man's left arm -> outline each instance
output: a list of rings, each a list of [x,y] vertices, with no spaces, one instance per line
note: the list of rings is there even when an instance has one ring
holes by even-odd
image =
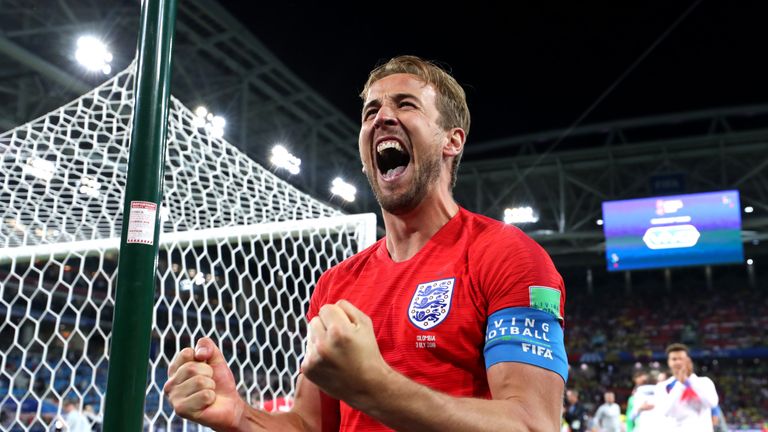
[[[599,427],[601,426],[602,419],[605,413],[605,409],[603,405],[601,405],[597,410],[594,417],[593,422],[594,424],[591,431],[595,432],[599,431]]]
[[[331,396],[339,399],[397,431],[551,431],[559,429],[564,381],[558,373],[531,364],[504,361],[493,364],[487,370],[487,377],[493,400],[454,397],[433,390],[415,382],[395,371],[383,360],[378,348],[370,318],[350,303],[343,300],[333,305],[325,305],[310,323],[310,332],[306,357],[301,368],[306,377]]]
[[[495,364],[486,372],[493,399],[458,398],[434,391],[399,374],[392,379],[386,380],[385,390],[366,401],[359,409],[397,431],[558,431],[564,383],[556,373],[523,363],[504,362]]]

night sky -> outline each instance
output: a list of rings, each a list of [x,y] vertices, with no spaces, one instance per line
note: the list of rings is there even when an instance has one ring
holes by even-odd
[[[397,54],[415,54],[448,65],[467,92],[473,121],[469,139],[476,142],[569,127],[692,6],[692,10],[597,106],[580,124],[645,116],[742,105],[768,103],[768,7],[765,2],[716,1],[596,2],[496,2],[467,2],[459,8],[449,7],[446,2],[372,2],[352,7],[352,3],[282,1],[265,3],[224,0],[220,1],[297,75],[357,123],[361,104],[357,96],[372,66]]]

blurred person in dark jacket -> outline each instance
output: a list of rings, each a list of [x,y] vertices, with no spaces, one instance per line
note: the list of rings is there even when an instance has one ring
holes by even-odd
[[[588,430],[589,417],[587,411],[579,400],[579,394],[578,390],[572,389],[566,390],[566,397],[567,407],[564,414],[564,418],[570,427],[571,432],[579,432]]]

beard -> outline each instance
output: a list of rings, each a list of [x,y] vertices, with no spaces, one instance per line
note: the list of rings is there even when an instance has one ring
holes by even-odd
[[[385,195],[380,188],[377,181],[378,169],[366,170],[366,176],[378,203],[383,210],[395,215],[407,213],[417,207],[423,200],[432,184],[438,181],[440,174],[441,155],[439,154],[432,156],[426,158],[425,162],[421,168],[415,168],[414,181],[406,190],[402,192]]]

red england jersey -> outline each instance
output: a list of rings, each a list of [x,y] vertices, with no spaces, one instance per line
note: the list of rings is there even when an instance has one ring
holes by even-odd
[[[531,295],[528,288],[550,287],[560,291],[560,304],[554,306],[562,314],[565,298],[563,282],[546,252],[535,242],[517,228],[460,208],[458,213],[432,237],[416,255],[404,262],[392,262],[383,239],[321,275],[312,296],[307,317],[311,320],[323,305],[345,299],[371,317],[379,348],[384,359],[391,367],[414,381],[441,392],[460,397],[490,398],[483,355],[488,316],[500,309],[514,307],[531,307]],[[391,430],[365,414],[340,401],[341,431],[386,431]]]

